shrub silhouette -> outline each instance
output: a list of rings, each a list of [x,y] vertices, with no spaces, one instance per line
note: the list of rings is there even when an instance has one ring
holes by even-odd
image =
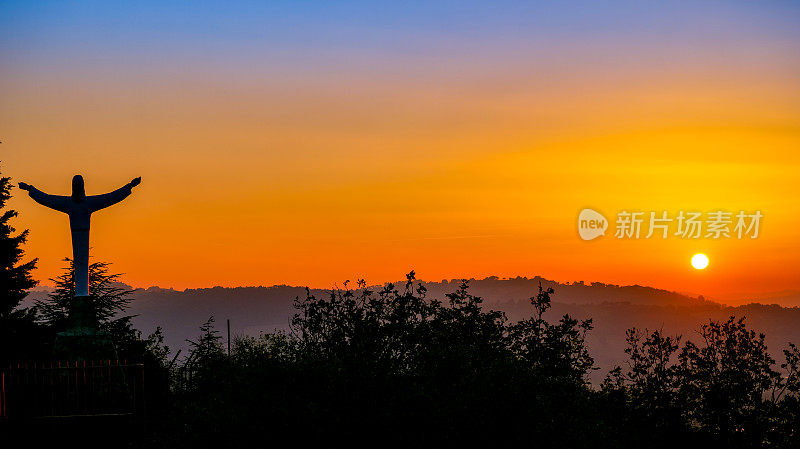
[[[173,387],[173,407],[153,437],[168,446],[245,446],[255,438],[291,438],[305,442],[390,442],[396,444],[564,447],[798,447],[800,351],[792,344],[784,351],[783,363],[777,365],[767,351],[763,336],[747,328],[746,320],[709,321],[700,328],[698,344],[657,330],[627,330],[627,364],[612,371],[598,390],[588,385],[587,374],[595,368],[585,340],[593,322],[565,316],[553,322],[546,317],[554,290],[541,287],[531,299],[532,317],[510,324],[502,312],[486,310],[481,298],[471,294],[466,280],[442,301],[430,297],[411,271],[404,285],[369,289],[363,279],[318,297],[309,293],[296,299],[290,332],[235,338],[230,355],[225,354],[212,320],[205,323]]]
[[[218,359],[190,356],[191,373],[179,383],[176,400],[185,424],[203,438],[190,444],[208,443],[209,429],[225,443],[243,442],[259,431],[304,435],[307,439],[363,439],[375,437],[395,442],[466,443],[509,441],[548,444],[557,440],[575,448],[589,440],[587,431],[601,428],[590,403],[592,395],[584,377],[593,364],[583,341],[592,324],[565,317],[554,325],[543,319],[553,290],[542,290],[531,300],[537,311],[532,320],[510,326],[503,312],[484,310],[481,298],[470,294],[467,280],[443,302],[429,298],[412,271],[403,286],[390,285],[372,290],[361,279],[353,290],[347,284],[323,297],[308,294],[296,300],[290,333],[238,338],[233,344],[231,356],[221,364]],[[218,347],[206,322],[194,351],[204,347]],[[216,373],[214,386],[204,381],[199,373],[211,369]]]
[[[680,347],[680,337],[663,335],[659,330],[650,332],[633,329],[627,331],[628,366],[626,370],[618,367],[610,373],[603,385],[603,391],[608,395],[623,395],[625,403],[625,427],[648,429],[654,441],[677,443],[691,441],[723,447],[785,447],[798,444],[797,400],[800,353],[792,343],[783,351],[785,360],[778,368],[767,350],[765,336],[747,328],[745,318],[731,317],[724,322],[710,321],[699,329],[700,345],[688,340]]]

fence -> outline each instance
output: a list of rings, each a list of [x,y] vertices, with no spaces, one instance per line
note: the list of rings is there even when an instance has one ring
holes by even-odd
[[[11,364],[8,368],[0,370],[0,418],[64,417],[71,416],[114,415],[132,415],[144,413],[144,365],[140,363],[129,364],[125,361],[116,360],[86,361],[73,361],[19,362]]]

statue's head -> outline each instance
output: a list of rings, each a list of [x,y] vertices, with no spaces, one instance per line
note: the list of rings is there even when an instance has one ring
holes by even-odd
[[[72,180],[72,197],[73,201],[78,202],[82,202],[85,198],[86,194],[85,193],[84,181],[82,175],[75,175]]]

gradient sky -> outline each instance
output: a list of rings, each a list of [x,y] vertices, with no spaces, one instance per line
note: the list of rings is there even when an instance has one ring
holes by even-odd
[[[187,287],[288,284],[327,287],[346,279],[397,280],[413,267],[422,279],[540,275],[561,281],[581,280],[645,285],[724,298],[800,288],[800,7],[792,2],[401,2],[150,2],[4,2],[0,2],[0,152],[3,173],[53,194],[68,194],[72,174],[83,173],[89,194],[106,192],[141,174],[144,182],[125,203],[95,214],[92,233],[93,258],[111,262],[133,286]],[[758,240],[617,240],[611,234],[589,243],[578,239],[576,217],[587,206],[613,217],[619,210],[761,210],[764,216]],[[16,226],[32,230],[26,253],[41,260],[35,276],[43,282],[57,274],[70,249],[67,219],[18,193],[11,205],[22,213]],[[706,271],[694,271],[688,263],[694,252],[706,252],[712,263]]]

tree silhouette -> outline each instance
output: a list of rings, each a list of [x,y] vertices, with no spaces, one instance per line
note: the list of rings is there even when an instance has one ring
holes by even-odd
[[[626,330],[626,340],[627,346],[624,352],[628,355],[627,370],[618,367],[611,371],[601,387],[607,393],[611,392],[622,393],[627,403],[627,412],[630,420],[626,425],[632,429],[648,429],[641,436],[633,436],[634,440],[641,437],[653,442],[679,442],[688,430],[683,418],[685,404],[679,390],[684,372],[677,363],[677,353],[681,338],[677,336],[666,336],[659,329],[651,332],[634,328]]]
[[[700,347],[691,342],[685,344],[679,357],[683,377],[679,388],[686,398],[688,419],[714,434],[723,444],[734,445],[759,446],[763,441],[769,425],[766,421],[773,404],[772,399],[764,395],[785,383],[780,373],[774,367],[775,361],[766,349],[765,335],[746,328],[745,318],[730,317],[726,322],[710,321],[701,327],[700,334],[703,343]]]
[[[214,327],[215,318],[212,315],[204,324],[200,326],[201,333],[197,341],[187,340],[191,347],[190,358],[200,364],[209,363],[217,361],[224,357],[224,350],[222,344],[222,338]]]
[[[96,322],[102,329],[109,330],[121,326],[130,321],[131,316],[120,316],[127,308],[131,300],[131,290],[119,282],[120,273],[110,273],[110,263],[104,262],[95,262],[89,265],[89,277],[90,295],[88,299],[89,306]],[[65,258],[66,265],[59,276],[50,279],[55,287],[45,300],[37,300],[36,304],[40,320],[48,325],[61,329],[67,325],[74,303],[75,294],[73,272],[73,261],[69,258]]]
[[[557,324],[551,324],[542,317],[551,306],[551,296],[554,292],[553,288],[543,289],[540,281],[538,295],[529,299],[534,308],[534,317],[521,321],[510,327],[509,331],[513,350],[532,370],[541,375],[568,380],[580,384],[585,384],[588,372],[593,368],[594,362],[585,344],[585,336],[592,328],[592,319],[579,321],[565,314]]]
[[[19,308],[20,304],[27,294],[27,291],[37,285],[30,274],[37,264],[37,259],[21,262],[24,255],[22,247],[28,237],[28,229],[16,234],[11,220],[19,215],[16,210],[8,209],[7,203],[11,196],[11,183],[9,177],[0,177],[0,364],[13,358],[36,353],[34,340],[38,339],[38,330],[35,324],[33,311],[29,308]]]
[[[225,357],[211,319],[204,324],[181,373],[176,392],[181,411],[177,416],[189,435],[203,435],[197,443],[235,444],[252,438],[268,424],[271,432],[303,435],[307,439],[363,440],[374,437],[396,442],[423,441],[428,444],[520,442],[581,447],[592,440],[587,435],[589,428],[604,432],[584,376],[594,364],[585,346],[585,336],[592,324],[565,317],[553,325],[544,319],[553,290],[542,290],[532,299],[536,316],[523,325],[510,325],[502,312],[486,310],[480,297],[470,294],[467,280],[442,300],[428,298],[426,290],[411,271],[403,285],[390,284],[372,289],[361,279],[352,290],[349,282],[325,295],[296,297],[290,333],[236,339],[230,357]]]
[[[745,318],[730,317],[727,321],[708,321],[699,329],[700,345],[688,340],[680,347],[680,337],[665,336],[658,330],[650,332],[633,329],[627,331],[627,369],[618,367],[609,374],[602,388],[606,395],[622,394],[626,405],[622,408],[624,424],[627,429],[642,429],[641,433],[632,430],[628,436],[638,444],[683,443],[717,445],[725,447],[784,447],[798,444],[798,407],[797,394],[800,389],[800,350],[793,344],[783,351],[784,361],[777,367],[765,344],[765,336],[747,328]]]

